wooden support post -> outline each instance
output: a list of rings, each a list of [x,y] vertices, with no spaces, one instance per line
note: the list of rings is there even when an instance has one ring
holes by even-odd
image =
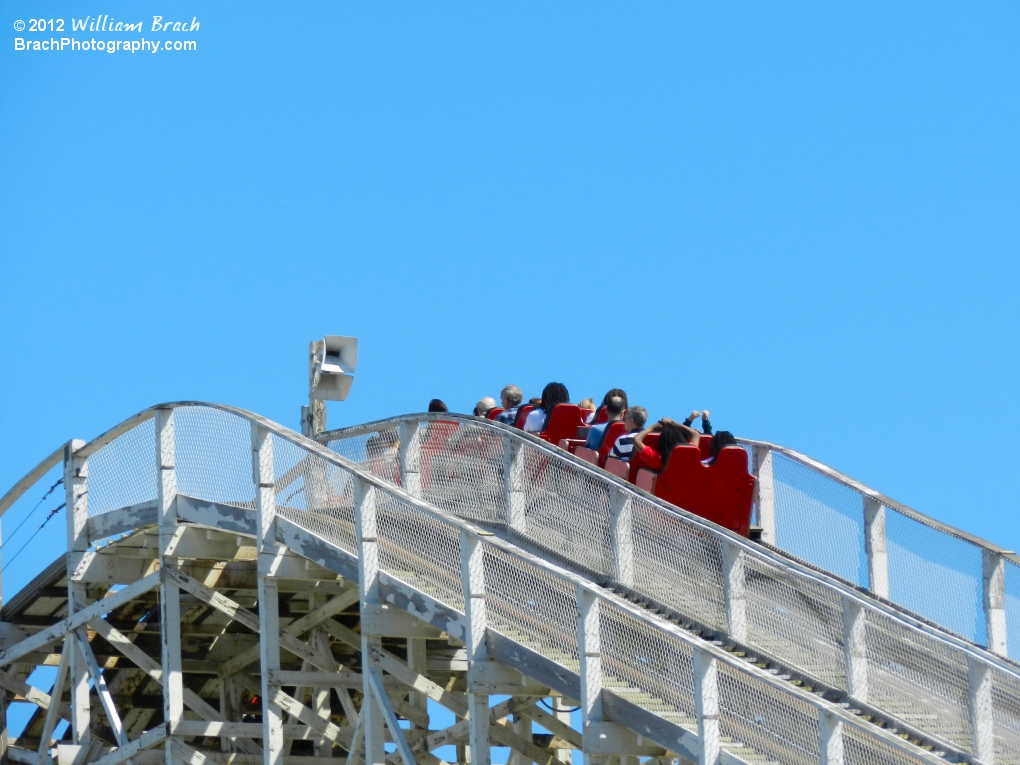
[[[532,722],[529,718],[520,713],[516,713],[513,717],[513,732],[522,739],[529,741],[533,740]],[[508,759],[508,765],[530,765],[531,760],[524,755],[512,749]]]
[[[71,440],[65,448],[64,461],[64,479],[67,527],[68,618],[86,606],[86,584],[74,579],[74,573],[88,548],[87,525],[87,479],[88,471],[87,460],[73,456],[86,444],[80,440]],[[69,662],[71,682],[72,742],[79,745],[88,745],[91,739],[90,726],[91,716],[87,668],[79,652],[73,649],[73,636],[67,635],[64,640],[71,643]]]
[[[844,765],[843,722],[830,712],[819,710],[818,728],[819,732],[819,765]]]
[[[634,583],[634,557],[633,540],[632,499],[619,488],[614,486],[611,490],[611,512],[610,527],[613,558],[614,576],[617,583],[626,587],[631,587]]]
[[[717,660],[709,653],[699,648],[695,648],[693,658],[695,685],[695,709],[701,748],[699,765],[718,765],[721,756],[719,714],[719,698],[718,665]]]
[[[968,655],[968,683],[969,689],[968,707],[972,737],[971,756],[984,765],[994,765],[994,716],[992,690],[992,671],[989,665]]]
[[[46,765],[52,736],[57,720],[63,692],[63,688],[66,682],[70,663],[70,654],[74,647],[73,642],[67,638],[64,643],[60,661],[51,693],[51,702],[45,716],[38,749],[39,765]]]
[[[400,474],[400,483],[407,493],[415,497],[421,497],[420,464],[420,432],[417,422],[410,423],[404,422],[399,427],[398,433],[399,441],[398,455]]]
[[[484,547],[479,538],[462,531],[460,535],[460,554],[461,574],[467,625],[466,644],[468,664],[468,698],[469,744],[471,748],[471,760],[474,765],[490,765],[488,694],[479,691],[481,684],[478,674],[488,660],[485,640],[486,622],[484,564]]]
[[[77,648],[84,660],[95,689],[108,719],[112,733],[118,746],[125,746],[128,742],[121,719],[104,677],[89,643],[84,626],[74,631]]]
[[[863,495],[865,546],[868,570],[868,588],[876,596],[888,599],[889,595],[888,570],[885,523],[885,508],[881,501],[868,495]]]
[[[427,641],[423,638],[407,638],[407,648],[408,666],[416,673],[423,674],[427,673]],[[409,694],[409,704],[426,715],[426,724],[421,726],[416,723],[412,723],[412,729],[420,729],[427,730],[428,698],[426,694],[412,690]]]
[[[861,603],[844,596],[842,600],[842,627],[845,671],[846,677],[846,689],[851,698],[861,702],[868,702],[868,670],[866,644],[866,613]]]
[[[603,677],[601,655],[600,601],[592,592],[582,586],[577,586],[576,597],[578,612],[577,627],[578,652],[580,660],[579,670],[584,761],[586,765],[606,762],[605,756],[593,756],[592,751],[597,751],[598,738],[602,737],[604,720],[602,698]]]
[[[311,705],[315,714],[329,722],[331,716],[330,688],[311,688]],[[310,642],[313,649],[325,653],[330,653],[327,637],[320,628],[312,631]],[[318,740],[313,743],[313,751],[316,756],[322,758],[332,757],[332,743],[325,736],[320,736]],[[319,596],[313,593],[308,595],[309,601],[309,613],[313,613],[315,609],[326,602],[325,596]],[[302,662],[311,670],[312,666],[309,662]],[[354,722],[349,720],[348,724],[354,724]],[[347,693],[345,689],[340,693]]]
[[[259,643],[260,647],[262,712],[263,716],[263,751],[265,765],[282,765],[284,754],[283,729],[283,711],[276,700],[276,688],[270,685],[270,673],[280,670],[280,637],[278,585],[273,574],[277,548],[275,529],[276,509],[272,434],[260,426],[252,424],[251,436],[253,477],[255,482],[258,563]]]
[[[742,642],[746,640],[747,631],[746,610],[745,562],[743,549],[724,540],[722,544],[723,582],[724,596],[728,633],[734,640]]]
[[[164,719],[171,727],[183,719],[183,674],[181,654],[181,624],[180,591],[168,573],[179,566],[171,552],[177,530],[176,504],[175,439],[174,413],[172,409],[159,409],[155,418],[155,449],[157,480],[158,535],[160,560],[160,580],[159,593],[161,628],[161,663],[163,671],[163,691]],[[175,765],[169,737],[164,745],[164,765]]]
[[[521,442],[504,435],[503,443],[504,491],[506,507],[506,522],[509,529],[522,534],[526,532],[526,503],[523,448]]]
[[[571,723],[571,714],[569,706],[560,696],[555,696],[551,698],[551,705],[554,711],[553,715],[555,719],[569,727]],[[564,763],[572,763],[572,754],[571,749],[561,748],[555,750],[557,761]]]
[[[765,446],[754,446],[752,450],[754,475],[755,479],[754,497],[757,524],[762,528],[762,541],[772,544],[776,544],[775,507],[775,501],[773,471],[773,456],[770,449]]]
[[[986,645],[989,651],[999,656],[1008,657],[1005,603],[1004,559],[1001,555],[986,549],[982,549],[983,587],[983,604],[986,627]]]
[[[378,529],[376,507],[376,488],[356,477],[355,482],[355,502],[358,555],[360,600],[362,612],[367,612],[380,602],[379,585]],[[373,701],[370,676],[364,667],[370,666],[373,649],[381,652],[381,639],[363,632],[361,638],[361,646],[363,666],[363,701],[360,717],[364,739],[364,758],[367,765],[384,765],[384,722],[379,704]]]

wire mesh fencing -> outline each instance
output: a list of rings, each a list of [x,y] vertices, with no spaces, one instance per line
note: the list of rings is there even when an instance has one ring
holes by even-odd
[[[360,462],[385,479],[462,518],[500,530],[508,538],[608,584],[624,588],[656,608],[665,608],[698,625],[727,634],[761,655],[874,708],[947,749],[968,752],[972,747],[967,660],[973,649],[948,633],[978,642],[984,637],[981,604],[981,551],[972,544],[941,533],[883,505],[868,525],[865,492],[785,454],[769,452],[767,484],[759,487],[758,501],[772,503],[774,543],[806,562],[836,574],[837,580],[800,566],[651,497],[593,467],[520,433],[470,418],[418,417],[398,418],[326,437],[325,442],[336,454],[359,454],[351,445],[394,433],[399,441],[390,448],[397,462],[381,475],[365,449]],[[999,692],[995,732],[997,744],[1004,752],[1019,746],[1020,698]],[[921,616],[921,620],[864,598],[838,580],[865,587],[884,574],[889,598]],[[861,608],[864,673],[851,667],[849,605]],[[868,533],[882,526],[885,574],[869,560]],[[1007,592],[1020,593],[1020,578],[1010,566],[1006,572]],[[1017,678],[1013,666],[992,662],[996,677]],[[859,673],[854,687],[850,673]]]

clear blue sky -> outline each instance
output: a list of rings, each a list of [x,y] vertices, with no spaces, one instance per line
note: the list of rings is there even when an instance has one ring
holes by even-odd
[[[332,427],[419,410],[436,395],[461,412],[510,381],[536,396],[549,380],[565,381],[575,401],[619,385],[656,417],[709,407],[716,426],[804,451],[911,506],[1013,549],[1020,549],[1014,477],[1020,454],[1017,372],[1020,200],[1020,6],[1014,4],[576,4],[126,3],[8,2],[0,3],[0,493],[66,438],[90,438],[151,403],[188,398],[237,404],[295,428],[306,389],[306,343],[327,333],[358,335],[362,356],[351,398],[328,412]],[[75,34],[79,39],[149,38],[152,14],[200,20],[194,52],[15,52],[15,30],[14,21],[100,13],[146,24],[144,35]],[[37,545],[4,577],[7,596],[53,556],[52,546]],[[49,538],[62,546],[62,521]]]

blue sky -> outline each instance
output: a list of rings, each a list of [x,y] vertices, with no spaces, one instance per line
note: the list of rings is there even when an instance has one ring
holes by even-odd
[[[153,402],[188,398],[237,404],[294,427],[305,392],[306,343],[331,332],[361,339],[359,373],[349,401],[329,408],[332,427],[421,409],[436,395],[461,412],[510,381],[536,396],[549,380],[564,381],[575,401],[619,385],[656,417],[709,408],[716,426],[804,451],[913,507],[1012,549],[1020,549],[1020,514],[1013,512],[1020,412],[1016,403],[1020,210],[1020,8],[1015,4],[517,4],[185,3],[169,8],[111,1],[101,7],[8,0],[0,5],[0,359],[0,483],[6,488],[66,438],[90,438]],[[16,52],[14,21],[98,13],[143,23],[168,12],[201,23],[193,53]],[[4,572],[6,596],[53,557],[47,545],[26,552],[33,565]]]

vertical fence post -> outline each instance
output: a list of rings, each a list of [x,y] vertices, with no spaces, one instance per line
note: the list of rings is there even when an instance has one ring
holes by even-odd
[[[1004,658],[1008,656],[1005,604],[1005,562],[1003,556],[984,548],[982,552],[983,586],[983,604],[986,627],[986,644],[989,651]]]
[[[755,479],[754,498],[756,510],[756,522],[762,529],[762,541],[772,544],[776,544],[774,482],[773,477],[773,456],[771,450],[766,446],[753,446],[752,450],[754,475]]]
[[[522,443],[508,436],[503,436],[503,465],[505,505],[507,514],[506,519],[507,527],[511,530],[522,534],[526,533],[526,496],[524,492],[524,469]]]
[[[409,495],[421,498],[420,465],[420,431],[417,422],[405,422],[401,423],[398,430],[399,438],[398,457],[400,473],[400,484]]]
[[[739,547],[727,541],[722,541],[723,584],[728,634],[735,640],[744,641],[747,635],[746,612],[746,600],[745,567],[744,551]]]
[[[972,736],[971,755],[983,765],[994,765],[994,725],[992,687],[992,674],[990,666],[968,655],[968,707]]]
[[[472,765],[490,765],[488,694],[481,691],[483,684],[477,674],[485,663],[487,656],[485,639],[486,625],[486,615],[483,546],[478,538],[461,531],[460,536],[460,555],[461,575],[467,625],[466,644],[468,664],[468,704],[470,757]]]
[[[874,497],[864,494],[863,499],[865,546],[868,570],[868,588],[876,596],[889,599],[888,568],[886,537],[885,508],[881,501]]]
[[[163,673],[163,697],[164,717],[171,729],[183,719],[183,671],[181,653],[181,624],[180,591],[176,584],[168,575],[168,569],[177,567],[178,562],[173,553],[177,529],[176,498],[177,492],[175,462],[175,428],[174,409],[158,409],[154,417],[157,484],[158,535],[161,573],[159,591],[161,630],[161,658]],[[164,763],[173,765],[175,758],[168,739],[164,746]]]
[[[718,662],[709,652],[695,646],[693,657],[695,688],[695,709],[701,748],[699,765],[719,765],[721,753],[719,715]]]
[[[81,440],[72,440],[64,448],[64,478],[67,530],[68,617],[85,606],[87,594],[85,582],[75,580],[74,573],[88,548],[87,524],[88,514],[87,506],[88,470],[87,460],[73,455],[86,444]],[[90,723],[91,719],[87,668],[81,652],[75,649],[73,633],[64,637],[68,645],[70,666],[72,742],[86,747],[91,742]]]
[[[583,745],[585,765],[590,765],[605,761],[600,757],[593,757],[591,753],[593,738],[599,737],[604,719],[603,713],[602,694],[603,679],[601,655],[600,614],[600,603],[598,598],[585,587],[578,585],[576,591],[577,615],[577,636],[578,646]]]
[[[818,726],[819,734],[819,765],[844,765],[843,722],[829,711],[819,710]]]
[[[610,494],[611,508],[610,528],[613,558],[614,578],[618,584],[628,587],[633,586],[635,577],[634,566],[633,533],[633,518],[632,499],[617,487],[613,486]]]
[[[379,587],[379,569],[378,530],[376,504],[376,487],[355,476],[355,506],[358,555],[360,605],[363,613],[367,613],[380,602]],[[363,670],[363,701],[360,716],[360,720],[364,737],[364,757],[366,765],[384,765],[384,745],[385,737],[383,713],[373,696],[370,667],[372,660],[372,651],[381,651],[381,641],[379,637],[368,634],[363,630],[361,639]]]
[[[275,699],[277,688],[269,683],[269,673],[280,670],[280,638],[278,584],[273,574],[277,549],[275,523],[276,515],[274,465],[272,434],[253,422],[251,433],[253,478],[255,483],[258,559],[258,595],[260,630],[260,646],[264,757],[264,765],[282,765],[284,755],[283,728],[283,711]]]
[[[849,598],[842,597],[842,626],[845,670],[847,690],[851,698],[865,703],[868,699],[868,673],[866,643],[866,614],[863,607],[860,603]]]

